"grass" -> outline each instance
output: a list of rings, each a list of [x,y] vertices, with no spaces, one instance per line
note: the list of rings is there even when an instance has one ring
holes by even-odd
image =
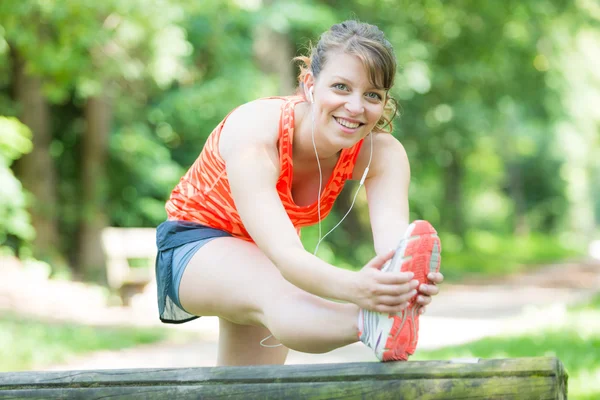
[[[11,314],[0,314],[0,371],[22,371],[39,369],[50,365],[63,363],[75,356],[100,350],[115,350],[162,341],[181,334],[162,328],[104,327],[87,326],[71,323],[50,322]]]
[[[554,310],[550,313],[540,313],[538,326],[534,331],[484,339],[467,344],[430,351],[417,352],[411,360],[445,360],[455,358],[509,358],[543,356],[555,356],[562,361],[569,375],[569,399],[590,400],[600,398],[600,294],[588,303],[562,311]],[[527,316],[528,319],[536,316]]]

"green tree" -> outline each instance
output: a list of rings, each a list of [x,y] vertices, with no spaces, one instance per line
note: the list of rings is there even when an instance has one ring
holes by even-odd
[[[37,258],[68,258],[79,275],[99,276],[102,263],[99,234],[103,226],[155,226],[165,218],[164,202],[182,174],[194,161],[211,131],[235,107],[255,98],[292,93],[297,73],[290,59],[333,24],[349,17],[377,24],[393,43],[400,66],[393,94],[401,106],[401,117],[396,120],[394,134],[402,141],[412,162],[411,218],[429,218],[442,231],[446,260],[476,266],[481,255],[504,263],[502,256],[532,260],[541,251],[558,257],[564,231],[591,230],[600,218],[600,203],[592,197],[600,191],[600,182],[593,183],[600,167],[594,156],[598,150],[597,77],[593,47],[597,47],[599,12],[594,1],[541,0],[536,2],[443,2],[439,0],[387,2],[376,0],[274,0],[258,2],[236,0],[185,2],[178,0],[93,1],[0,0],[0,115],[18,117],[32,132],[33,151],[11,166],[31,197],[30,213],[37,236],[32,247]],[[323,256],[341,266],[358,266],[372,256],[366,199],[362,193],[345,223],[321,247]],[[349,183],[323,227],[326,231],[338,222],[348,209],[356,187]],[[0,223],[13,248],[30,242],[34,236],[10,230]],[[309,249],[316,245],[316,229],[304,229],[303,240]],[[534,239],[539,231],[554,236],[538,246]],[[534,243],[522,251],[514,243]]]
[[[75,102],[85,123],[75,126],[78,145],[81,150],[80,159],[73,164],[80,173],[70,185],[76,188],[76,201],[66,201],[76,215],[71,221],[76,228],[71,227],[71,233],[78,233],[79,240],[69,246],[74,254],[80,255],[75,259],[80,275],[97,275],[103,264],[99,233],[108,221],[104,186],[107,179],[105,165],[112,122],[112,99],[131,88],[123,88],[124,84],[140,82],[138,96],[143,96],[150,85],[147,80],[155,80],[155,85],[167,85],[185,72],[178,61],[186,50],[184,33],[174,24],[183,14],[176,2],[165,2],[150,0],[139,0],[125,4],[117,1],[100,2],[84,1],[73,3],[38,1],[21,2],[13,1],[3,2],[0,6],[0,24],[10,51],[13,68],[14,100],[25,124],[31,127],[33,133],[34,151],[30,157],[24,157],[16,169],[27,190],[33,193],[32,213],[37,236],[33,246],[36,257],[46,259],[60,249],[58,226],[59,207],[55,161],[50,155],[61,153],[62,142],[56,140],[50,125],[49,104],[60,104],[69,101]],[[172,41],[172,47],[163,48],[160,40],[165,37]],[[67,240],[74,242],[72,234]]]
[[[30,217],[26,210],[26,201],[22,186],[18,179],[14,175],[10,167],[13,161],[32,150],[31,133],[27,127],[14,118],[0,117],[0,186],[2,190],[0,194],[0,236],[0,250],[14,238],[18,240],[32,240],[35,232],[31,224]]]

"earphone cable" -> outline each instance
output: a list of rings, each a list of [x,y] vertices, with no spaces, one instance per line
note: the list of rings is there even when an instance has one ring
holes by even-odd
[[[318,221],[318,235],[319,239],[315,248],[313,255],[316,255],[321,241],[322,230],[321,221],[321,203],[320,205],[322,186],[322,171],[317,149],[315,141],[315,128],[314,105],[314,101],[311,104],[311,110],[312,130],[311,128],[312,136],[312,142],[316,157],[319,173],[319,182],[317,203]]]
[[[316,247],[317,250],[322,241],[342,223],[347,216],[348,216],[354,205],[360,189],[363,185],[369,169],[372,160],[373,148],[373,135],[371,131],[370,136],[370,154],[368,164],[362,177],[358,187],[354,195],[351,205],[349,209],[339,222],[328,232],[321,238],[320,236],[321,230],[319,228],[319,240]],[[319,227],[321,222],[319,217]],[[320,203],[320,196],[319,198],[319,205]],[[315,253],[316,255],[316,249]]]

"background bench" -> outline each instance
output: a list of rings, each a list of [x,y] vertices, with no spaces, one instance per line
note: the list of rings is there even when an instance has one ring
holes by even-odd
[[[107,280],[109,287],[118,293],[124,305],[128,305],[132,296],[143,291],[145,286],[151,282],[155,277],[156,239],[156,228],[123,228],[109,227],[102,230],[102,244],[106,258],[106,266]]]
[[[358,363],[278,366],[193,368],[183,369],[151,369],[51,372],[25,372],[0,374],[0,398],[32,398],[39,399],[60,398],[67,399],[80,398],[177,399],[217,398],[234,399],[293,399],[366,398],[370,400],[393,399],[565,399],[567,394],[567,375],[559,359],[546,357],[492,360],[480,360],[476,362],[442,361],[383,363]]]

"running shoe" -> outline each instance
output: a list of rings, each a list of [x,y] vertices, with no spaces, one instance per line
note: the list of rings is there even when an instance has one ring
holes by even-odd
[[[417,346],[419,323],[418,324],[420,306],[416,303],[418,293],[409,300],[409,306],[398,314],[389,314],[379,313],[367,310],[361,310],[359,314],[359,337],[361,341],[374,350],[376,356],[381,362],[407,360],[409,356],[413,354]],[[413,271],[414,279],[419,281],[419,286],[424,283],[432,283],[426,276],[431,272],[439,272],[441,257],[441,244],[436,231],[427,221],[418,220],[412,223],[401,240],[392,259],[382,267],[382,271],[401,272]]]

